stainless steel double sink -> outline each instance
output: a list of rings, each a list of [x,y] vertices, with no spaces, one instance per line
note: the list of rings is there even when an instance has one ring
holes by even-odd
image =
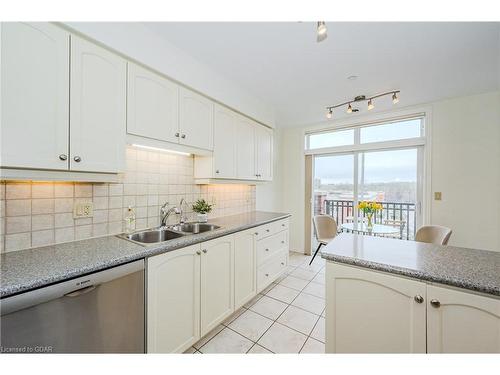
[[[153,228],[135,232],[134,233],[121,235],[120,237],[136,242],[144,244],[145,243],[158,243],[182,237],[216,230],[220,228],[220,226],[206,223],[184,223],[170,226]]]

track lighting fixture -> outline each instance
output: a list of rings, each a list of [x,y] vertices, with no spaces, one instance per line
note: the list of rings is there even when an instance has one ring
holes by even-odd
[[[320,21],[318,22],[317,23],[317,41],[318,43],[321,42],[327,38],[327,30],[326,25],[324,21]]]
[[[374,107],[372,100],[373,99],[369,99],[368,102],[367,108],[368,110],[372,110]]]
[[[333,109],[347,105],[347,109],[346,112],[350,114],[360,110],[352,107],[352,103],[367,101],[367,109],[371,110],[375,107],[373,101],[374,99],[385,96],[392,95],[392,101],[394,105],[399,102],[398,94],[400,93],[400,89],[395,91],[391,91],[375,95],[370,97],[366,97],[365,95],[360,95],[356,96],[353,100],[351,100],[338,104],[326,107],[327,111],[326,116],[330,120],[333,116]]]

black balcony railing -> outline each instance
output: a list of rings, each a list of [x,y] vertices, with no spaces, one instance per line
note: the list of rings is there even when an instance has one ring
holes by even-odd
[[[416,207],[415,203],[403,202],[376,202],[382,204],[383,209],[375,214],[374,213],[373,220],[374,223],[391,225],[400,227],[401,231],[401,239],[413,239],[416,231]],[[354,213],[354,202],[351,200],[324,200],[324,208],[321,213],[332,216],[336,220],[338,225],[352,221]],[[362,217],[366,216],[360,211],[359,216]]]

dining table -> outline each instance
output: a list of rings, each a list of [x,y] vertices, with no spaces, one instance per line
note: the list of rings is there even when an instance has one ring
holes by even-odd
[[[397,235],[401,235],[401,230],[399,226],[395,226],[382,224],[374,224],[370,229],[366,222],[350,222],[341,224],[341,230],[347,232],[352,233],[369,235],[378,236],[385,236],[389,235],[392,236]]]

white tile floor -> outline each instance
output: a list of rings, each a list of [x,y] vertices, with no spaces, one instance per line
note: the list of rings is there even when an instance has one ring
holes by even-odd
[[[198,342],[185,352],[194,354],[207,353],[324,353],[325,347],[325,322],[324,315],[325,303],[324,260],[318,256],[310,267],[308,264],[311,257],[296,253],[290,253],[290,265],[284,275],[255,297]]]

